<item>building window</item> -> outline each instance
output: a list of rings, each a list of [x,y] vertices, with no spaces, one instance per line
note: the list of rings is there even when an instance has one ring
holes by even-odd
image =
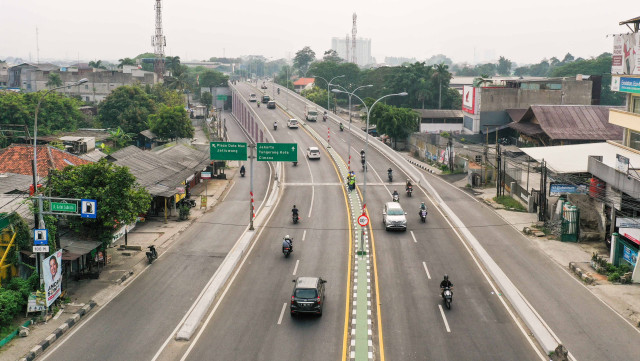
[[[85,85],[85,90],[89,89],[88,88],[88,85]]]
[[[632,97],[632,103],[631,112],[638,114],[640,114],[640,97]]]
[[[628,146],[633,149],[640,150],[640,133],[629,130],[629,142]]]

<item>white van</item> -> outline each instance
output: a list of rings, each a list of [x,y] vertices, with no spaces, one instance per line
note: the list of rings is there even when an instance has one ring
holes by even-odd
[[[308,159],[320,159],[320,151],[318,147],[308,147],[307,150],[307,155]]]

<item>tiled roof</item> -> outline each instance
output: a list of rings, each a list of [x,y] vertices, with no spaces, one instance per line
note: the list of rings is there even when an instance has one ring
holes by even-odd
[[[305,86],[307,85],[315,82],[315,78],[300,78],[294,82],[294,86]]]
[[[423,118],[463,118],[463,114],[462,110],[440,109],[412,109],[416,112]]]
[[[80,157],[51,146],[39,145],[37,147],[38,173],[39,177],[47,177],[50,169],[61,170],[67,166],[76,166],[91,163],[90,161],[82,159]],[[11,173],[27,175],[32,175],[33,152],[33,146],[22,144],[13,144],[0,152],[0,173]]]

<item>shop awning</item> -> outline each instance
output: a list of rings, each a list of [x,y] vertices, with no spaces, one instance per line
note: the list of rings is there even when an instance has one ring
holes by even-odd
[[[73,240],[67,239],[61,239],[60,241],[63,252],[63,260],[75,260],[81,256],[89,253],[97,248],[102,245],[100,241]]]

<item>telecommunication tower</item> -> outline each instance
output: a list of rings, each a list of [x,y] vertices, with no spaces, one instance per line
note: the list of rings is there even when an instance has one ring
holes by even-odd
[[[154,53],[156,57],[156,61],[154,63],[154,71],[157,75],[159,80],[163,79],[165,68],[164,49],[166,45],[166,39],[164,35],[163,36],[162,23],[161,0],[155,0],[155,12],[156,16],[155,25],[155,34],[152,38],[152,45],[154,48]]]
[[[356,47],[356,40],[357,28],[356,23],[357,17],[356,13],[353,13],[353,17],[352,38],[352,47],[351,51],[352,59],[352,63],[357,64]]]
[[[350,46],[349,35],[347,32],[345,39],[345,59],[348,63],[350,61],[349,50]]]

